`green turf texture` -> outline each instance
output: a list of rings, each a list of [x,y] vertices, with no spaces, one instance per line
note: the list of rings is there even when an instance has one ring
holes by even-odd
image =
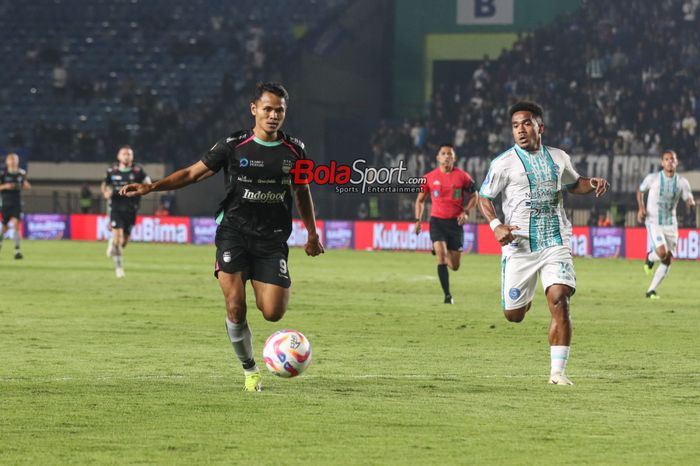
[[[264,322],[249,293],[249,317],[259,363],[265,337],[282,327],[303,331],[313,345],[313,362],[300,379],[277,379],[264,369],[264,392],[242,393],[243,377],[225,333],[223,297],[212,274],[214,247],[131,244],[125,251],[126,279],[115,280],[112,262],[104,256],[105,243],[24,241],[25,260],[13,261],[10,241],[5,242],[0,264],[0,464],[697,464],[700,453],[700,289],[700,263],[675,262],[655,302],[643,298],[649,281],[639,261],[575,259],[579,290],[572,300],[574,336],[568,372],[576,386],[549,386],[548,314],[540,286],[532,308],[523,324],[506,323],[500,308],[500,257],[464,255],[461,270],[450,274],[455,306],[443,305],[433,256],[423,253],[330,251],[321,257],[308,258],[299,249],[291,251],[292,297],[287,316],[279,323]]]

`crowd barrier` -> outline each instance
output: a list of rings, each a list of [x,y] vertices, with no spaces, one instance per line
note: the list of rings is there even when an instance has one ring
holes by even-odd
[[[422,233],[415,235],[413,222],[361,221],[329,221],[317,220],[317,226],[322,240],[328,249],[382,250],[402,250],[429,251],[431,247],[428,222],[422,225]],[[617,257],[641,260],[652,245],[645,228],[601,227],[574,227],[571,243],[573,255],[598,258]],[[22,224],[23,236],[28,239],[106,240],[110,235],[108,217],[103,215],[83,214],[25,214]],[[217,225],[213,218],[199,217],[169,217],[139,216],[131,236],[131,241],[194,244],[213,244]],[[464,228],[464,253],[500,254],[501,249],[487,224],[466,224]],[[681,228],[675,254],[676,258],[695,260],[700,259],[700,229]],[[295,218],[289,242],[290,246],[303,246],[307,236],[303,223]]]

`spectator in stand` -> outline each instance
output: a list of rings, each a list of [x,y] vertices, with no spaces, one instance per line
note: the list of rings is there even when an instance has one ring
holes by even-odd
[[[86,214],[92,212],[93,200],[94,202],[92,193],[88,184],[87,183],[82,186],[80,194],[80,199],[79,201],[81,213]]]

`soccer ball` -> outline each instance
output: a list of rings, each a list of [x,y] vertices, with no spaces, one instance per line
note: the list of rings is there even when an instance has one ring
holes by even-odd
[[[289,378],[297,376],[304,372],[311,362],[312,349],[309,340],[301,333],[297,331],[287,329],[278,331],[270,336],[267,340],[264,347],[263,356],[264,361],[268,369],[274,374],[280,377]]]

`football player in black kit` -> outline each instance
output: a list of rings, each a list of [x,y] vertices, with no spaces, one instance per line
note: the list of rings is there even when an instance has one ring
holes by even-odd
[[[136,216],[140,203],[139,198],[129,198],[118,193],[121,188],[132,183],[151,183],[143,168],[133,163],[134,155],[131,146],[125,145],[119,149],[117,156],[118,163],[108,169],[106,176],[101,185],[102,194],[110,203],[110,224],[112,235],[107,251],[107,255],[113,257],[117,279],[125,277],[122,260],[123,248],[127,245],[131,231],[136,221]]]
[[[275,83],[260,83],[249,108],[255,119],[255,128],[237,132],[219,141],[196,163],[152,184],[132,184],[121,189],[120,193],[127,196],[145,195],[153,191],[165,191],[177,189],[204,180],[223,168],[226,194],[217,211],[216,255],[215,272],[224,295],[227,311],[226,328],[235,353],[242,364],[245,377],[244,391],[260,391],[262,386],[260,373],[253,356],[252,335],[247,322],[245,287],[247,280],[251,281],[258,308],[267,321],[278,321],[283,317],[289,300],[291,280],[287,262],[288,252],[287,240],[292,230],[292,190],[297,208],[308,233],[308,240],[305,246],[306,255],[315,256],[325,252],[317,234],[312,198],[308,184],[296,185],[291,182],[290,170],[296,161],[305,158],[304,144],[299,140],[279,131],[285,119],[289,95],[282,85]]]
[[[10,223],[13,228],[13,238],[15,246],[14,259],[23,259],[20,249],[20,226],[19,222],[22,208],[21,201],[21,189],[30,189],[30,185],[27,179],[26,171],[20,168],[19,163],[19,156],[14,153],[7,154],[5,168],[0,175],[0,188],[2,203],[2,229],[0,233],[0,249],[1,251],[3,238],[9,229]]]

